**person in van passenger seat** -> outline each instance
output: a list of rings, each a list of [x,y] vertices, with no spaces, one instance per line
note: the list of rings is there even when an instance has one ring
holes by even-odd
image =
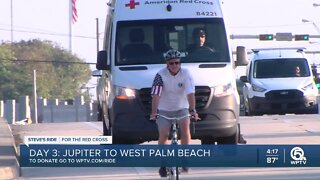
[[[144,42],[145,39],[144,30],[140,28],[132,28],[129,33],[129,37],[130,43],[123,47],[121,51],[121,59],[128,58],[140,58],[146,56],[148,56],[152,54],[152,49],[150,45]]]
[[[194,43],[189,45],[187,48],[187,52],[190,53],[194,52],[198,50],[204,49],[208,50],[212,52],[216,52],[216,50],[210,45],[206,42],[206,33],[204,29],[200,28],[195,28],[193,31],[193,39]]]

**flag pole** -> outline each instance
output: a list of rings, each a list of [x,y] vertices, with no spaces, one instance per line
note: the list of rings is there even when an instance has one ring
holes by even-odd
[[[72,16],[73,12],[72,7],[72,0],[69,0],[69,52],[72,53],[72,18],[73,20]]]
[[[11,41],[10,45],[11,51],[11,57],[12,59],[14,55],[13,50],[13,0],[11,0],[11,7],[10,5],[11,11]]]

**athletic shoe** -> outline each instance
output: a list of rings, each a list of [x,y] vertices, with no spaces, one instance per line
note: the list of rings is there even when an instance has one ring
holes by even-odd
[[[242,134],[240,134],[240,137],[238,143],[241,144],[246,144],[247,142],[244,138]]]
[[[188,173],[189,171],[189,167],[182,167],[182,172],[184,173]]]
[[[160,167],[159,172],[160,177],[167,177],[167,171],[166,167]]]

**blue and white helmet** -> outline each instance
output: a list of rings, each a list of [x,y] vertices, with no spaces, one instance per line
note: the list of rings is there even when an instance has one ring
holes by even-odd
[[[168,50],[165,54],[164,52],[164,57],[166,61],[173,59],[179,59],[183,56],[182,55],[179,51],[172,49]]]

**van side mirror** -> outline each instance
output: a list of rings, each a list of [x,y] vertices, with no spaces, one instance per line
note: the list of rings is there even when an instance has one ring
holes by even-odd
[[[235,65],[238,66],[246,66],[248,63],[247,52],[245,47],[243,46],[237,46],[236,53],[236,60]]]
[[[241,76],[240,78],[240,82],[241,81],[245,83],[249,81],[248,80],[247,76]]]
[[[100,51],[99,50],[97,57],[96,69],[101,70],[110,70],[110,65],[108,65],[107,56],[107,52],[104,50]]]
[[[101,77],[102,75],[102,71],[100,70],[93,70],[91,73],[92,76],[95,77]]]

